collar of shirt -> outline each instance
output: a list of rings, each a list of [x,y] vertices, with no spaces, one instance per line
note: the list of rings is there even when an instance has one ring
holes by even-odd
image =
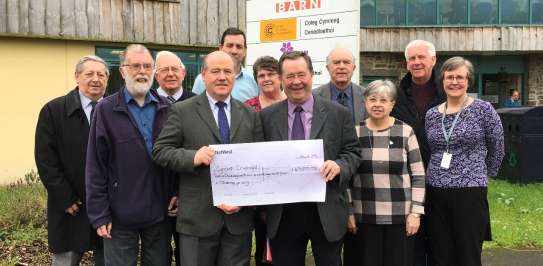
[[[209,105],[211,109],[217,125],[218,127],[218,114],[219,108],[216,104],[218,101],[211,97],[206,90],[206,95],[208,99]],[[225,111],[227,117],[228,123],[230,126],[231,114],[231,96],[230,95],[222,102],[226,102]]]
[[[87,120],[90,124],[90,115],[92,110],[92,106],[91,104],[92,100],[84,95],[83,93],[79,92],[78,93],[80,98],[81,106],[87,118]],[[102,97],[98,99],[98,102],[102,100],[104,98]]]
[[[175,94],[171,95],[177,102],[181,97],[183,93],[183,89],[181,86],[180,88]],[[158,94],[161,96],[166,97],[170,96],[165,90],[160,87],[157,90]]]
[[[340,91],[333,83],[330,83],[331,96],[332,100],[331,98],[332,101],[337,101],[337,96],[338,96],[340,92],[345,92],[349,101],[350,100],[352,99],[352,82],[350,82],[346,89],[344,91]]]
[[[127,105],[131,103],[132,102],[138,106],[139,108],[139,106],[132,96],[131,96],[126,87],[123,89],[123,93],[125,102]],[[158,103],[158,99],[157,99],[148,91],[145,97],[145,100],[143,106],[140,107],[144,107],[147,105],[152,102]]]

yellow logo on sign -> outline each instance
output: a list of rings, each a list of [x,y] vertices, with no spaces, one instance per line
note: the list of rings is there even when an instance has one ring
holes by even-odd
[[[283,19],[260,21],[260,41],[263,42],[285,41],[288,40],[295,40],[297,36],[296,32],[297,26],[297,18],[290,18],[286,19]]]

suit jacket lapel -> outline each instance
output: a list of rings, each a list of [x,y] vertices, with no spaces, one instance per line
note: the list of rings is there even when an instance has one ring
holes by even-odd
[[[205,93],[202,93],[195,102],[197,106],[196,109],[197,112],[200,117],[209,128],[219,143],[221,142],[220,133],[219,135],[219,130],[209,104],[209,102]]]
[[[280,104],[281,105],[278,112],[278,116],[277,114],[273,122],[276,129],[278,130],[279,134],[281,140],[287,140],[289,139],[288,134],[288,107],[287,100],[283,100]]]
[[[319,135],[319,134],[322,129],[327,117],[327,115],[322,104],[320,104],[319,100],[315,98],[314,103],[312,122],[310,135],[310,139],[316,139]]]
[[[241,124],[241,120],[242,112],[241,107],[238,102],[231,98],[230,102],[231,104],[231,111],[230,132],[230,141],[232,142],[238,130]]]
[[[326,98],[324,99],[335,101],[331,99],[331,93],[330,91],[331,87],[331,83],[328,83],[321,92],[321,97]]]
[[[361,87],[353,83],[352,84],[353,100],[355,116],[355,121],[361,121],[364,119],[365,109],[363,102],[363,98],[362,91]]]

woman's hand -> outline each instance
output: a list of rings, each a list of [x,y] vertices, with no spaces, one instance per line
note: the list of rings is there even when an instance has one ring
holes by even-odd
[[[356,225],[356,223],[354,215],[349,215],[348,219],[348,223],[347,228],[348,232],[352,234],[356,234],[358,229]]]
[[[408,237],[413,235],[416,234],[420,226],[420,216],[421,215],[412,213],[408,215],[406,221],[406,233]]]

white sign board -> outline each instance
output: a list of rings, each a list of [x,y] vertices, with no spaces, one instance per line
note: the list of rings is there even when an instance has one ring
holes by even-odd
[[[352,78],[353,82],[359,83],[359,68],[360,0],[302,0],[296,1],[274,0],[247,0],[246,4],[247,32],[247,40],[248,52],[246,62],[250,68],[257,58],[266,55],[272,56],[279,59],[283,52],[292,50],[307,51],[312,60],[315,73],[312,86],[316,87],[329,82],[330,78],[326,68],[326,57],[333,48],[343,47],[352,51],[355,57],[356,69]]]
[[[215,152],[210,168],[213,199],[213,204],[216,206],[223,203],[238,206],[243,206],[277,204],[299,202],[325,202],[326,184],[320,173],[320,167],[324,164],[323,140],[318,140],[280,141],[239,144],[211,145]]]

